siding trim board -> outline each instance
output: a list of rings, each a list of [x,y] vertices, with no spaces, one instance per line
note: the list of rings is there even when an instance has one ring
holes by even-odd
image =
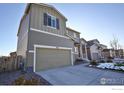
[[[34,50],[30,50],[27,52],[31,53],[34,53]]]
[[[33,67],[33,71],[36,72],[36,49],[39,48],[45,48],[52,49],[56,49],[69,50],[71,51],[71,61],[72,67],[74,63],[73,62],[73,55],[72,48],[64,47],[51,46],[41,45],[34,44],[34,58]]]
[[[69,39],[71,38],[68,38],[68,37],[56,34],[44,31],[33,28],[30,28],[31,31],[34,31],[43,33],[52,35],[64,38]]]

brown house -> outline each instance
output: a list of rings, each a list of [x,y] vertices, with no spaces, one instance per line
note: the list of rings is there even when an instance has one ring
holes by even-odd
[[[105,49],[102,51],[102,55],[103,54],[105,59],[109,58],[107,57],[118,58],[124,58],[124,53],[123,49],[113,50],[115,49]]]

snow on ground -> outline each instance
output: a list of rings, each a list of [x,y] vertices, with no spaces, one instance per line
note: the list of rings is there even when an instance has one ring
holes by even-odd
[[[115,63],[101,63],[97,66],[98,68],[107,69],[105,68],[109,69],[122,70],[124,70],[124,66],[115,66]]]

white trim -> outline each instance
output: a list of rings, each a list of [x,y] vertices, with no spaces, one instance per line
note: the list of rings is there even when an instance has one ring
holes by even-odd
[[[57,30],[55,27],[49,26],[48,25],[45,27],[51,28]]]
[[[55,49],[59,49],[70,50],[71,52],[71,65],[75,64],[73,62],[73,57],[72,48],[64,47],[51,46],[44,45],[40,45],[34,44],[34,62],[33,67],[34,65],[33,70],[35,73],[36,63],[36,48],[46,48]]]
[[[74,46],[74,51],[75,53],[79,53],[78,48],[79,47]]]
[[[71,52],[74,54],[78,54],[79,53]]]
[[[52,25],[52,20],[55,20],[55,27],[51,26],[53,25],[49,26],[47,23],[47,27],[54,29],[58,29],[56,27],[57,22],[56,24],[56,17],[52,15],[47,12],[47,15],[51,17],[51,23]],[[47,18],[47,22],[48,24],[48,20]]]
[[[58,47],[58,49],[62,49],[69,50],[70,49],[71,50],[73,48],[62,47]]]
[[[45,48],[51,48],[55,49],[56,47],[57,46],[53,46],[41,45],[34,44],[34,47]]]
[[[36,61],[36,47],[34,47],[34,59],[33,70],[35,73]]]
[[[47,16],[48,15],[56,19],[56,17],[51,14],[47,12]]]
[[[48,32],[41,30],[36,29],[34,28],[30,28],[30,30],[43,33],[52,35],[64,38],[69,39],[71,39],[65,36],[60,35]]]
[[[34,53],[34,50],[30,50],[27,52],[31,53]]]

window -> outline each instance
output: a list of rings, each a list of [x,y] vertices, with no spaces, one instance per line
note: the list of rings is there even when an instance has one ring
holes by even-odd
[[[78,53],[78,47],[74,47],[74,52],[77,53]]]
[[[48,16],[47,22],[48,20],[47,24],[48,22],[48,26],[51,26],[51,16]]]
[[[55,17],[49,14],[44,13],[44,25],[48,26],[59,29],[59,19],[58,19]]]
[[[74,38],[76,38],[77,37],[75,32],[74,34]]]
[[[56,27],[56,18],[52,18],[51,21],[51,25],[52,27]]]
[[[48,27],[49,26],[56,28],[56,18],[52,16],[48,15],[48,21],[47,19],[48,23]]]

